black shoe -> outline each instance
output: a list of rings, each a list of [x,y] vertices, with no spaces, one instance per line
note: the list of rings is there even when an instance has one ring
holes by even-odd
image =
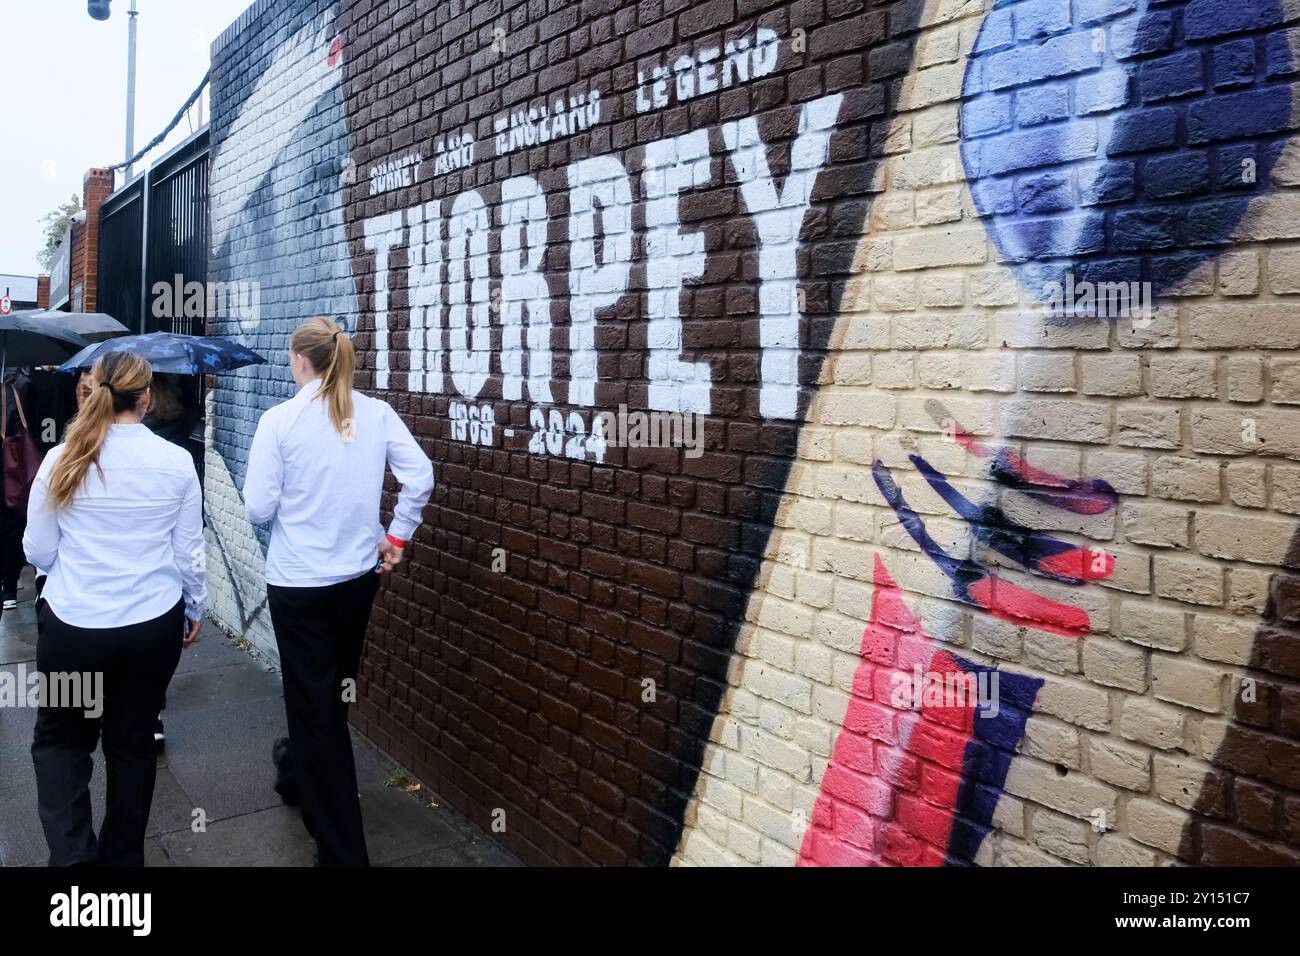
[[[273,788],[280,797],[283,803],[288,806],[296,806],[299,802],[298,791],[293,776],[292,767],[289,751],[289,740],[286,736],[274,741],[272,753],[272,762],[276,769],[276,778]]]
[[[157,750],[161,752],[165,747],[165,735],[163,722],[160,716],[156,723],[153,735],[155,745]]]

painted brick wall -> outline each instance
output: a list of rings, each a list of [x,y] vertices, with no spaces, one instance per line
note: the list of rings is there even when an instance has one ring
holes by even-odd
[[[224,624],[273,654],[259,583],[265,531],[247,526],[236,491],[257,413],[290,393],[283,343],[296,321],[321,312],[347,319],[362,356],[361,385],[394,404],[434,459],[439,484],[405,571],[386,584],[374,617],[356,723],[409,769],[531,863],[1128,865],[1300,863],[1300,549],[1294,541],[1300,507],[1300,192],[1294,77],[1300,70],[1300,5],[1288,0],[1017,0],[407,3],[261,0],[214,45],[213,276],[261,283],[261,316],[213,324],[276,357],[276,366],[223,377],[211,418],[208,479],[214,607]],[[593,435],[601,410],[698,413],[703,448],[620,448]],[[935,694],[931,682],[990,691],[978,708]]]

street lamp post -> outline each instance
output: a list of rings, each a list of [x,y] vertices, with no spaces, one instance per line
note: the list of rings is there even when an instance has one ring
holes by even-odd
[[[134,152],[135,75],[136,71],[136,55],[137,17],[136,0],[132,0],[129,11],[128,40],[127,85],[126,123],[125,140],[125,158],[128,162],[125,172],[126,181],[130,182],[133,175],[133,167],[130,160]]]
[[[128,37],[126,124],[125,133],[125,175],[127,183],[132,179],[133,167],[130,161],[133,155],[135,96],[137,18],[136,0],[131,0],[129,12]],[[87,0],[88,16],[101,21],[109,19],[111,0]]]

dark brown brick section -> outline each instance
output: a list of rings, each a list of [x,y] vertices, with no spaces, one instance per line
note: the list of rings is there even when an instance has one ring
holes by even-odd
[[[486,828],[496,807],[507,811],[503,842],[527,862],[547,864],[666,864],[674,850],[723,690],[732,650],[797,444],[797,425],[758,417],[757,244],[727,161],[719,124],[756,116],[777,182],[785,178],[802,102],[832,92],[845,92],[829,157],[805,221],[799,262],[806,317],[800,334],[805,408],[817,376],[864,217],[874,163],[867,128],[891,112],[899,86],[889,70],[869,79],[872,48],[892,40],[888,63],[908,62],[921,5],[915,2],[745,0],[438,4],[416,17],[404,1],[341,3],[349,131],[359,171],[419,148],[430,163],[437,138],[466,129],[490,148],[493,117],[538,97],[601,90],[601,124],[569,138],[498,157],[487,147],[472,168],[371,198],[365,172],[348,195],[347,222],[362,309],[359,387],[372,387],[373,257],[364,251],[362,221],[370,216],[477,188],[495,213],[502,179],[535,176],[546,194],[550,219],[544,269],[552,298],[555,397],[563,411],[567,370],[567,164],[582,157],[617,154],[639,190],[640,149],[646,142],[696,129],[709,129],[714,186],[682,194],[682,228],[705,235],[706,273],[683,293],[683,358],[712,365],[712,409],[703,456],[688,460],[679,449],[611,449],[603,466],[450,440],[447,396],[407,393],[406,352],[391,351],[392,389],[382,394],[414,427],[436,464],[439,485],[410,553],[410,571],[384,592],[374,614],[357,725],[434,790]],[[746,35],[761,24],[782,36],[780,59],[773,75],[649,113],[635,113],[637,70]],[[598,324],[597,409],[646,408],[644,209],[634,202],[636,238],[628,294]],[[403,344],[408,323],[404,246],[390,260],[390,332]],[[528,401],[503,402],[497,375],[477,400],[493,404],[497,422],[528,430]],[[495,547],[510,555],[506,574],[490,570]],[[502,56],[491,49],[497,27],[507,30]],[[654,680],[655,702],[642,701],[646,680]]]
[[[1250,664],[1240,677],[1255,682],[1254,702],[1245,702],[1237,692],[1234,719],[1211,762],[1220,770],[1208,775],[1178,854],[1187,861],[1212,866],[1300,866],[1300,690],[1292,683],[1300,672],[1300,577],[1283,570],[1273,577],[1264,616],[1255,638]],[[1300,557],[1300,534],[1298,530],[1282,565],[1295,568]]]

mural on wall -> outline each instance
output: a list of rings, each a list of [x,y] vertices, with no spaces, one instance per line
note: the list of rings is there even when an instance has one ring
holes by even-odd
[[[291,329],[304,318],[327,313],[355,331],[358,314],[354,280],[347,259],[328,250],[344,246],[342,191],[347,175],[345,113],[341,97],[341,52],[335,3],[273,5],[262,1],[249,8],[245,30],[263,28],[278,8],[287,12],[285,40],[231,77],[219,77],[213,88],[213,149],[210,208],[212,276],[251,284],[259,292],[258,309],[238,315],[219,314],[210,318],[210,333],[237,338],[273,360],[270,364],[231,372],[210,398],[210,426],[205,466],[206,532],[213,557],[213,605],[224,623],[266,653],[276,654],[266,610],[265,555],[270,529],[252,527],[245,515],[240,494],[249,442],[260,412],[292,395],[295,388],[284,358]]]
[[[1285,558],[1297,511],[1274,506],[1287,471],[1219,473],[1218,456],[1251,469],[1239,419],[1256,414],[1266,454],[1300,458],[1285,407],[1256,409],[1231,337],[1246,321],[1221,312],[1251,242],[1300,240],[1269,194],[1290,185],[1295,12],[1282,1],[899,2],[822,14],[785,6],[748,20],[702,8],[666,14],[611,2],[581,15],[575,3],[509,31],[435,3],[415,24],[402,4],[261,0],[214,46],[213,277],[261,282],[261,319],[213,327],[274,357],[302,318],[330,313],[354,330],[364,386],[395,404],[434,459],[440,483],[408,572],[381,595],[365,665],[359,726],[435,790],[473,816],[505,807],[510,848],[532,862],[966,865],[972,863],[1231,861],[1299,846],[1274,793],[1270,833],[1229,819],[1220,835],[1200,825],[1247,804],[1217,769],[1289,789],[1295,724],[1282,710],[1222,709],[1222,680],[1297,678],[1286,575],[1260,583]],[[217,613],[227,625],[273,653],[260,584],[265,531],[247,525],[237,491],[256,415],[293,391],[283,363],[225,378],[213,404],[207,485]],[[1246,349],[1300,349],[1284,315],[1247,305]],[[1282,511],[1247,543],[1208,544],[1229,508]],[[701,438],[692,449],[628,428],[637,415]],[[1173,633],[1194,610],[1238,645]],[[1289,368],[1262,354],[1258,382],[1288,385]],[[1159,506],[1146,502],[1169,474],[1184,482]]]

